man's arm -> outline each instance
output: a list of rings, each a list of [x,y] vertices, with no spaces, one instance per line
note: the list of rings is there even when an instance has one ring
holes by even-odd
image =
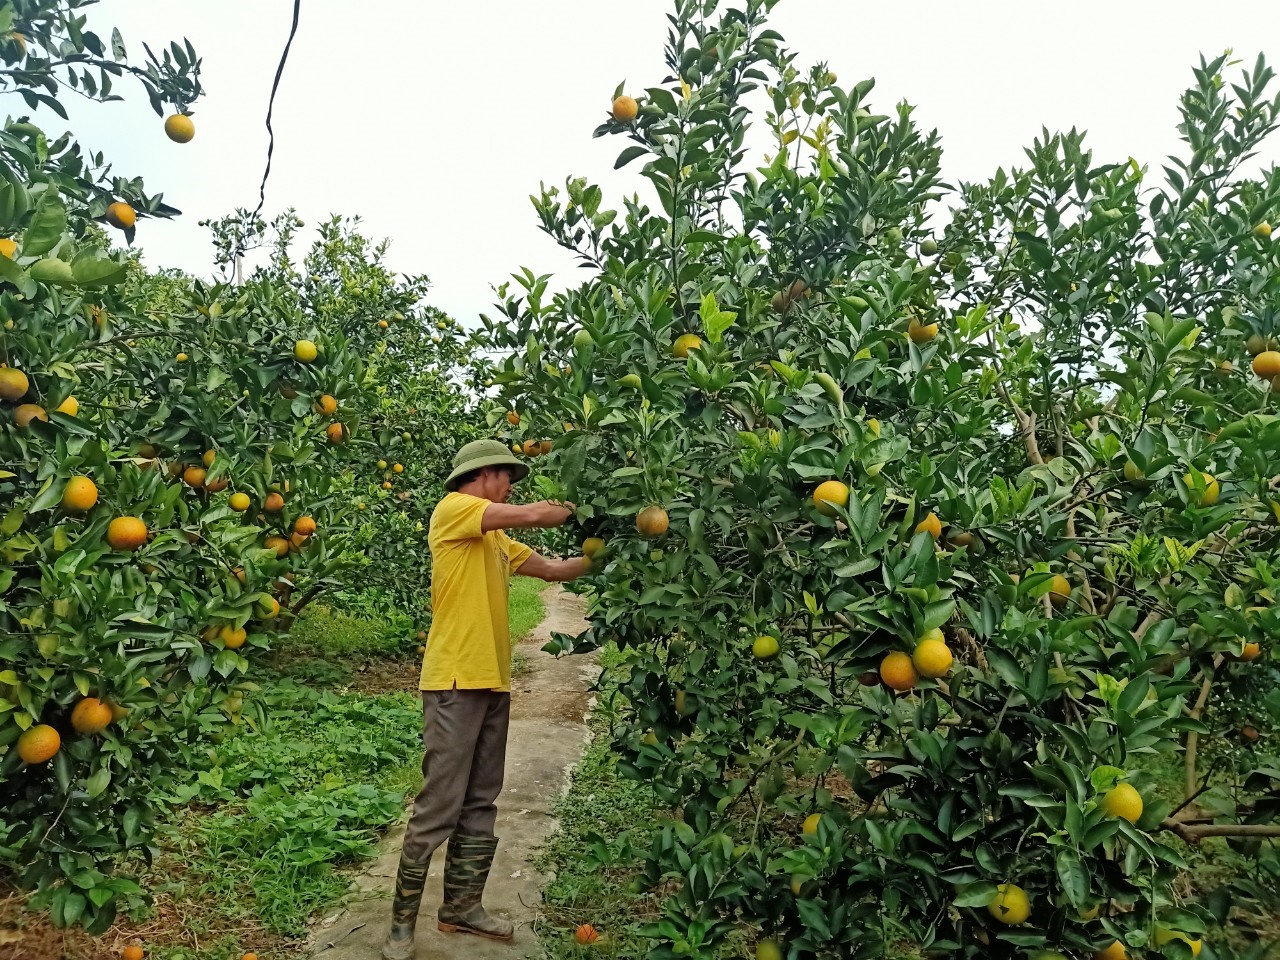
[[[568,582],[586,573],[590,563],[589,559],[581,556],[564,559],[549,559],[533,552],[516,571],[519,575],[534,577],[549,582]]]
[[[482,532],[503,529],[555,528],[562,525],[574,514],[575,504],[552,501],[541,501],[536,503],[519,505],[493,502],[485,509],[482,520]]]

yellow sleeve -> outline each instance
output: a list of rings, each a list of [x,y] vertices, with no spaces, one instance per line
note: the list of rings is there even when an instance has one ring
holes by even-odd
[[[483,534],[483,516],[491,501],[469,495],[453,493],[438,505],[432,519],[433,539],[443,543],[480,538]]]
[[[510,539],[505,532],[501,532],[507,551],[509,571],[514,574],[533,553],[532,549],[523,543]]]

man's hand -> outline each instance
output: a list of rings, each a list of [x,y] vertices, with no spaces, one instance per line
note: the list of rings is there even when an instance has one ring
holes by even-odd
[[[560,526],[567,522],[574,514],[576,507],[573,503],[558,501],[541,501],[530,504],[516,505],[518,504],[490,503],[483,514],[482,529],[486,532],[497,529],[517,529],[552,528]]]
[[[528,557],[516,572],[520,575],[534,577],[549,582],[568,582],[588,572],[591,560],[582,556],[565,559],[549,559],[535,553]]]

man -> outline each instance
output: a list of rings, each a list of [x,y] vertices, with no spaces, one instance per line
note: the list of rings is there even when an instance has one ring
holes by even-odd
[[[430,860],[437,847],[448,840],[444,873],[444,901],[438,913],[438,928],[445,932],[465,932],[507,942],[514,936],[512,923],[486,913],[480,902],[498,842],[494,834],[497,800],[503,781],[510,708],[509,580],[514,572],[552,582],[566,582],[586,572],[586,559],[549,560],[507,536],[506,530],[558,527],[572,516],[575,505],[544,501],[526,505],[507,504],[512,486],[530,472],[499,440],[485,439],[466,444],[453,458],[454,469],[444,484],[448,492],[433,511],[428,539],[432,557],[432,621],[420,681],[424,707],[424,786],[415,801],[403,844],[393,904],[391,930],[382,951],[385,960],[411,960],[414,949],[414,931]]]

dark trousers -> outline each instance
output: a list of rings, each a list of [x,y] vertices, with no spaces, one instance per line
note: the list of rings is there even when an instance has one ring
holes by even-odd
[[[401,852],[407,861],[425,862],[455,831],[471,835],[493,836],[497,810],[496,801],[503,784],[510,713],[510,694],[487,690],[450,690],[422,692],[424,711],[423,734],[424,745],[423,786],[415,800]]]

